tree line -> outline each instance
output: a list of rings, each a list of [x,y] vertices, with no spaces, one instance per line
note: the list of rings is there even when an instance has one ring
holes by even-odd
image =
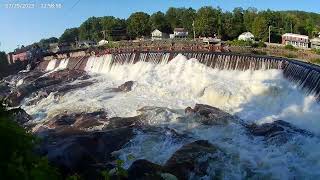
[[[53,38],[41,40],[51,42],[74,42],[77,40],[91,40],[98,41],[104,38],[110,40],[134,39],[138,37],[149,36],[154,29],[158,29],[163,32],[168,33],[172,33],[174,28],[181,27],[186,29],[189,33],[190,39],[193,35],[193,24],[196,36],[212,36],[216,35],[223,40],[232,40],[236,38],[242,33],[248,31],[252,32],[258,40],[266,41],[268,38],[269,26],[271,26],[271,42],[281,42],[281,34],[288,32],[296,33],[306,35],[313,38],[320,29],[320,14],[301,11],[279,11],[267,10],[259,11],[255,8],[250,8],[246,9],[240,8],[236,8],[232,11],[224,11],[220,8],[215,8],[208,5],[197,10],[190,8],[177,8],[171,7],[165,13],[160,11],[154,13],[150,15],[144,12],[137,12],[133,13],[126,19],[122,19],[111,16],[97,17],[90,17],[78,27],[66,29],[60,38]]]

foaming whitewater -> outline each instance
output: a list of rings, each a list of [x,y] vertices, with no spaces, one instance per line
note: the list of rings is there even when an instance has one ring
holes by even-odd
[[[106,55],[99,57],[89,57],[85,69],[93,77],[89,80],[97,81],[93,85],[68,93],[60,97],[56,97],[51,94],[45,99],[41,100],[38,104],[30,106],[24,105],[24,108],[40,122],[64,111],[75,112],[88,112],[100,109],[105,109],[111,117],[115,116],[126,117],[137,115],[142,112],[137,110],[146,106],[159,107],[166,107],[165,111],[155,111],[151,108],[143,111],[143,113],[149,114],[149,124],[158,127],[167,127],[183,134],[188,134],[193,140],[204,139],[225,149],[231,158],[227,160],[224,165],[225,172],[224,179],[240,179],[247,176],[245,169],[250,169],[260,176],[252,178],[290,179],[313,178],[319,177],[320,159],[320,143],[317,137],[320,132],[320,107],[313,95],[306,95],[294,85],[284,78],[281,70],[249,70],[245,71],[213,69],[199,62],[195,59],[188,59],[184,56],[179,55],[167,63],[156,63],[140,61],[135,63],[130,62],[122,64],[114,62],[113,55]],[[316,137],[303,137],[297,136],[294,140],[279,146],[267,145],[260,139],[253,139],[248,137],[243,127],[235,123],[225,126],[205,126],[192,119],[181,120],[184,116],[184,109],[188,106],[192,107],[197,103],[206,104],[217,107],[239,117],[245,122],[254,122],[260,124],[277,120],[283,120],[289,122],[298,127],[316,133]],[[179,148],[191,140],[176,140],[170,133],[165,131],[162,136],[138,131],[136,137],[124,148],[118,152],[120,158],[124,159],[127,167],[136,159],[144,158],[156,163],[163,164]],[[126,93],[109,91],[127,81],[136,81],[135,85],[132,91]],[[56,62],[51,60],[47,67],[48,71],[55,70]],[[65,62],[61,61],[58,67],[65,68]],[[132,155],[135,159],[127,159],[128,155]]]

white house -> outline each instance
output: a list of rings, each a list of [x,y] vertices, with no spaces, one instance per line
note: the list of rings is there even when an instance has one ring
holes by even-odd
[[[102,39],[104,40],[102,40],[98,42],[98,46],[102,46],[109,43],[107,42],[109,41]]]
[[[287,45],[291,45],[298,48],[308,48],[309,41],[309,37],[305,35],[296,34],[290,33],[286,33],[282,35],[282,44]]]
[[[170,38],[187,38],[188,34],[188,30],[187,32],[184,28],[174,28],[174,30],[173,34],[170,34]]]
[[[168,38],[168,34],[165,33],[160,31],[161,30],[155,29],[156,30],[152,31],[151,35],[151,39],[154,40],[161,40],[167,38]]]
[[[319,32],[319,37],[314,38],[310,40],[311,44],[311,48],[314,49],[320,49],[320,34]]]
[[[240,36],[239,34],[238,40],[247,41],[254,41],[254,35],[250,32],[246,32],[242,33]]]

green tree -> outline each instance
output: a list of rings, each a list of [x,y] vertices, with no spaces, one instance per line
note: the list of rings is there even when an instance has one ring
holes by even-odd
[[[34,152],[35,145],[38,141],[35,137],[28,133],[21,127],[15,122],[13,117],[15,113],[15,111],[19,111],[19,109],[6,110],[1,101],[0,106],[0,173],[1,179],[10,179],[15,180],[26,179],[24,180],[33,179],[43,180],[46,179],[58,179],[59,176],[55,168],[49,165],[48,161],[44,158],[37,156]]]
[[[130,38],[134,38],[144,36],[149,36],[151,32],[151,27],[149,21],[150,16],[147,14],[143,12],[138,12],[131,14],[127,21],[127,32]]]
[[[256,38],[262,40],[262,41],[266,41],[268,37],[268,27],[266,19],[262,16],[257,16],[254,21],[253,24],[252,31]]]
[[[8,65],[7,56],[5,52],[0,51],[0,67],[3,68],[7,66]]]
[[[206,6],[199,9],[196,15],[195,22],[195,30],[197,35],[206,36],[211,36],[218,32],[217,31],[218,18],[219,12],[211,7],[210,6]]]
[[[41,39],[37,44],[39,47],[44,48],[48,48],[51,43],[56,43],[60,40],[59,39],[55,37],[50,37],[52,38],[45,39]]]
[[[183,8],[181,9],[182,13],[181,11],[181,17],[182,21],[181,23],[182,27],[186,29],[188,31],[190,36],[193,36],[193,33],[189,33],[192,32],[193,30],[193,26],[192,24],[195,19],[196,15],[196,10],[195,10],[192,8],[187,8],[189,9]]]
[[[166,33],[170,33],[171,32],[171,28],[170,25],[165,16],[165,14],[159,11],[155,13],[150,16],[150,22],[152,31],[153,30],[157,29],[161,31]]]
[[[175,8],[171,7],[167,10],[165,15],[172,29],[170,30],[173,30],[173,28],[182,27],[182,21],[181,17],[182,13],[181,9],[183,8]]]
[[[244,28],[245,26],[246,31],[247,31],[251,32],[252,30],[252,25],[254,20],[257,15],[258,10],[256,8],[252,8],[252,7],[244,11],[243,18]]]
[[[101,21],[100,23],[101,18],[94,17],[90,17],[90,18],[80,25],[79,30],[79,36],[80,40],[93,40],[98,41],[102,39],[103,37],[102,28]]]
[[[77,28],[69,28],[68,30],[67,28],[61,36],[60,35],[59,42],[64,43],[64,42],[69,43],[75,42],[79,37],[79,29]]]

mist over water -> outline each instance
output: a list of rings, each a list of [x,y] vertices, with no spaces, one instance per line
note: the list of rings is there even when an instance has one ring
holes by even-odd
[[[35,117],[35,121],[44,121],[64,111],[73,112],[88,112],[105,108],[110,117],[127,117],[137,115],[141,113],[148,114],[148,123],[156,127],[164,127],[172,129],[179,133],[188,135],[190,139],[178,139],[164,128],[162,136],[155,134],[138,131],[134,139],[124,148],[118,152],[119,157],[126,161],[126,168],[136,159],[143,158],[162,165],[178,149],[183,145],[194,140],[208,140],[212,143],[222,148],[229,157],[222,163],[224,179],[241,179],[248,176],[249,169],[257,174],[259,178],[284,179],[312,179],[320,176],[320,143],[318,137],[320,130],[320,106],[312,95],[307,96],[293,84],[284,79],[281,70],[257,70],[237,71],[212,69],[194,59],[188,59],[182,55],[179,55],[167,63],[156,64],[148,62],[139,61],[135,63],[119,64],[112,63],[112,55],[106,55],[101,57],[89,57],[85,70],[93,77],[86,81],[97,81],[93,85],[70,92],[60,97],[56,97],[52,94],[35,105],[22,105],[27,112]],[[313,137],[295,136],[293,140],[279,146],[267,144],[260,139],[249,137],[242,126],[237,123],[231,123],[225,126],[205,126],[191,118],[185,118],[184,109],[189,106],[193,107],[197,103],[206,104],[217,107],[240,118],[245,122],[261,124],[278,120],[284,120],[302,129],[307,130],[317,135]],[[110,91],[110,89],[118,86],[127,81],[135,81],[133,90],[127,93]],[[53,71],[56,66],[56,61],[52,60],[47,67],[47,71]],[[165,110],[157,111],[153,108],[136,111],[146,106],[157,107],[164,107]],[[64,60],[57,66],[60,70],[65,68],[69,60]],[[215,168],[215,164],[211,164],[211,168]],[[130,154],[133,158],[127,158]]]

